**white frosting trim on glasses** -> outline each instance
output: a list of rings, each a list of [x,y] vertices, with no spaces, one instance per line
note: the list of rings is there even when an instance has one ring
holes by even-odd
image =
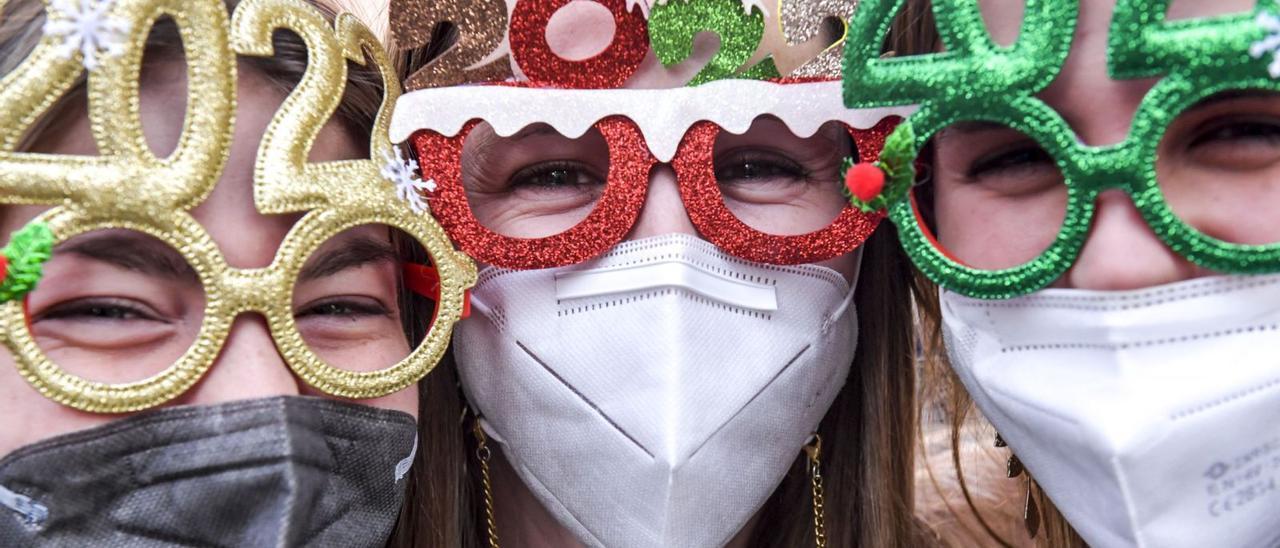
[[[567,138],[579,138],[600,121],[611,116],[623,116],[633,121],[640,129],[654,155],[662,162],[671,162],[687,130],[699,121],[709,121],[734,134],[744,134],[758,117],[769,114],[781,120],[797,138],[812,137],[826,122],[839,121],[859,129],[868,129],[890,115],[906,117],[916,110],[915,106],[868,109],[847,109],[842,102],[842,82],[780,83],[750,80],[719,80],[699,86],[668,89],[630,89],[574,90],[533,88],[493,85],[450,87],[419,90],[404,95],[398,100],[391,124],[390,136],[393,143],[405,142],[413,133],[423,129],[455,137],[467,122],[478,119],[489,123],[500,137],[508,137],[533,124],[546,123]]]

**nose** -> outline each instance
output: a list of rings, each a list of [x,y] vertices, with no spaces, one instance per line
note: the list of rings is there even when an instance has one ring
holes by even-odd
[[[224,345],[214,363],[199,383],[185,394],[178,403],[194,405],[204,405],[275,396],[300,395],[304,388],[278,352],[264,318],[256,314],[242,314],[234,320]]]
[[[1078,289],[1107,290],[1125,290],[1145,288],[1194,278],[1199,275],[1199,269],[1164,245],[1145,222],[1129,197],[1121,191],[1112,189],[1099,195],[1092,227],[1079,257],[1058,285]]]
[[[638,219],[627,239],[633,240],[676,233],[697,235],[697,231],[689,217],[682,200],[674,171],[668,166],[657,166],[651,173],[646,199]]]

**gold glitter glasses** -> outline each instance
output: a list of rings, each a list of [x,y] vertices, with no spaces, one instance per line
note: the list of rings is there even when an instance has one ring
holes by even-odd
[[[142,380],[114,384],[84,378],[54,363],[33,336],[23,301],[0,304],[0,339],[11,350],[19,373],[45,397],[80,410],[110,414],[156,407],[189,390],[212,366],[236,316],[246,311],[263,314],[280,354],[295,374],[316,389],[338,397],[365,399],[392,393],[416,383],[433,368],[447,348],[452,327],[462,314],[466,289],[475,282],[475,264],[452,247],[443,231],[422,207],[408,171],[387,139],[390,110],[401,91],[378,40],[352,16],[341,16],[333,26],[303,0],[246,0],[230,18],[222,0],[98,0],[103,8],[92,21],[50,5],[46,36],[24,62],[0,81],[0,203],[53,205],[33,222],[46,224],[59,244],[67,245],[106,234],[137,234],[165,245],[198,280],[203,294],[203,318],[190,346],[162,370]],[[391,366],[371,372],[336,368],[304,336],[290,304],[311,260],[324,254],[325,243],[346,238],[370,225],[406,235],[426,248],[437,284],[412,276],[403,283],[429,287],[437,301],[435,319],[421,344]],[[236,55],[272,56],[272,33],[282,28],[297,33],[308,46],[308,70],[275,114],[263,135],[254,172],[254,202],[261,214],[303,214],[283,240],[271,265],[261,269],[231,269],[213,239],[189,212],[209,196],[225,167],[236,113]],[[146,144],[139,116],[139,72],[149,28],[162,16],[175,21],[184,45],[189,93],[181,137],[172,154],[158,158]],[[316,163],[306,162],[312,144],[337,107],[347,80],[347,62],[375,65],[384,77],[385,95],[371,136],[369,159]],[[99,156],[85,157],[14,152],[22,136],[88,68],[89,119]],[[66,36],[51,31],[71,24],[90,25],[118,39],[67,51]]]

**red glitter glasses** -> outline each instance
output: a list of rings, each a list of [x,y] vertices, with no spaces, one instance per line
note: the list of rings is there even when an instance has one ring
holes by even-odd
[[[509,269],[538,269],[572,265],[600,255],[624,239],[637,222],[646,197],[652,170],[662,164],[651,152],[639,127],[626,117],[614,116],[599,120],[585,136],[570,140],[544,125],[533,125],[510,137],[498,137],[488,125],[474,119],[453,137],[422,129],[410,138],[420,160],[423,180],[434,180],[437,188],[428,198],[434,215],[461,249],[478,261]],[[803,157],[803,140],[791,135],[780,122],[770,132],[769,119],[759,119],[748,134],[765,132],[764,146],[738,147],[732,141],[738,138],[710,122],[697,122],[686,132],[670,165],[689,218],[703,237],[730,254],[749,261],[782,265],[820,262],[849,253],[861,245],[882,220],[883,214],[864,214],[851,207],[843,197],[837,170],[823,176],[807,173],[802,161],[791,161],[767,142],[790,141]],[[892,116],[864,131],[835,121],[824,128],[849,137],[859,161],[875,161],[898,118]],[[725,179],[752,181],[750,185],[726,188]],[[802,234],[790,234],[796,226],[812,228],[815,223],[826,224]],[[525,221],[526,230],[510,230],[515,221]],[[796,182],[783,184],[776,181],[785,175]],[[851,153],[846,146],[838,158]]]

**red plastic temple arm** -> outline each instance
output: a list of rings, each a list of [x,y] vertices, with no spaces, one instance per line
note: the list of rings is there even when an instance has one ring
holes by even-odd
[[[427,265],[405,262],[403,266],[403,273],[405,284],[411,291],[436,302],[438,307],[440,299],[440,283],[439,276],[435,268]],[[469,318],[471,311],[471,296],[468,289],[464,294],[462,318]]]

